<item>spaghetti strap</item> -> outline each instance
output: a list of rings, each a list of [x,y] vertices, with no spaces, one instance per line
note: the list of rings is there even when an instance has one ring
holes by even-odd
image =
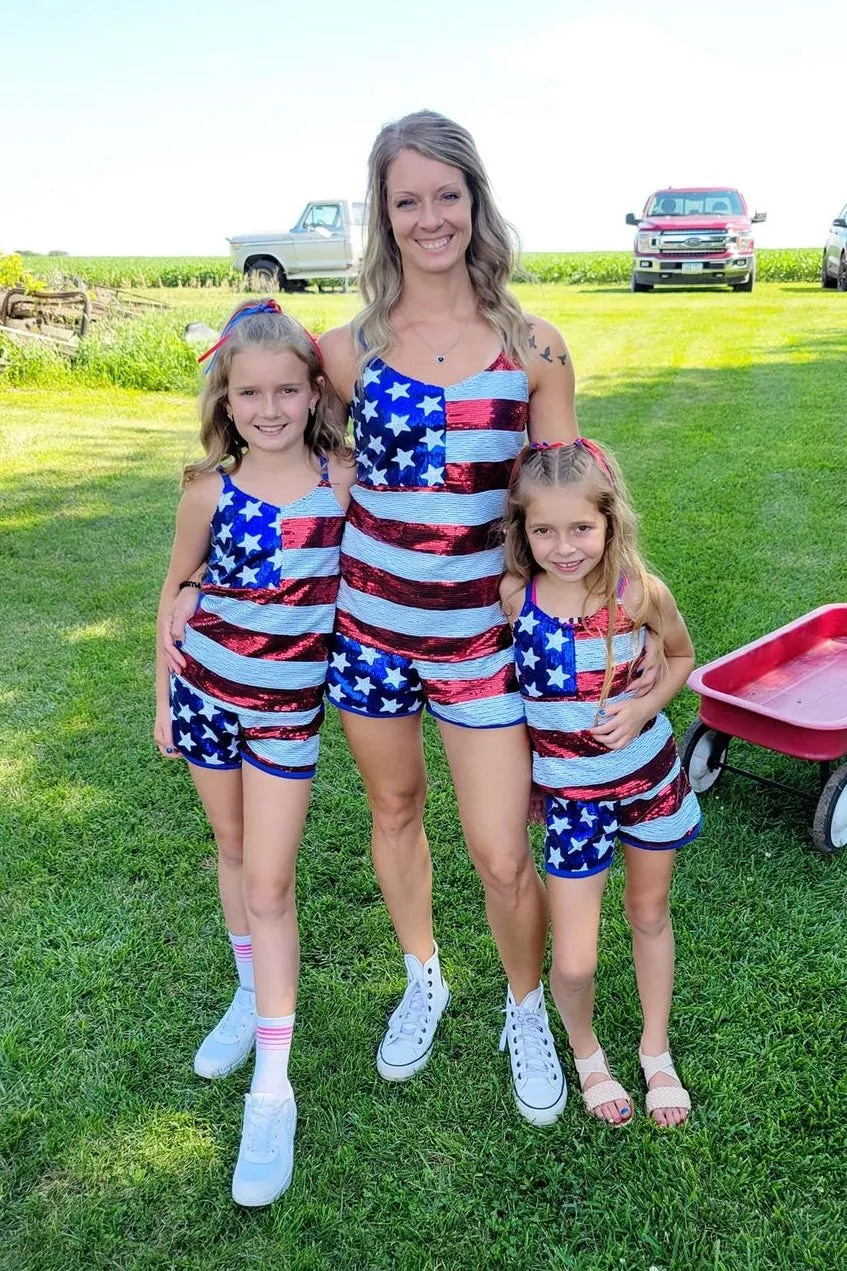
[[[536,596],[536,578],[534,575],[530,580],[526,590],[526,594],[527,598],[533,605],[537,605]]]
[[[620,601],[628,583],[628,578],[626,575],[622,575],[619,580],[616,595],[617,599]]]

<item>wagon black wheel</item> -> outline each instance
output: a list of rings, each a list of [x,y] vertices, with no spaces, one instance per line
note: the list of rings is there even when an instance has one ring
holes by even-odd
[[[680,754],[681,764],[695,793],[700,794],[707,792],[716,784],[723,772],[730,740],[729,736],[708,727],[698,719],[687,729],[680,746]]]
[[[824,787],[817,805],[813,825],[812,836],[815,847],[822,853],[832,854],[847,846],[847,764],[843,764],[831,776]]]

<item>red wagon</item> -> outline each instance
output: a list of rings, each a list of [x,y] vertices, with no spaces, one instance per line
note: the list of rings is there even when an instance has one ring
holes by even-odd
[[[796,795],[804,792],[727,763],[731,738],[739,738],[789,756],[818,762],[822,781],[812,828],[813,843],[821,852],[832,853],[847,845],[847,762],[833,769],[833,764],[847,755],[847,604],[825,605],[775,631],[694,671],[687,682],[700,696],[699,718],[690,726],[680,746],[681,761],[696,794],[711,790],[725,771],[743,774],[761,783]]]

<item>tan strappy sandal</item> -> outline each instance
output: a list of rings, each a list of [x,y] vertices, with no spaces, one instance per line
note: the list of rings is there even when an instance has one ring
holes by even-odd
[[[645,1081],[648,1086],[645,1103],[646,1112],[654,1121],[653,1112],[659,1109],[679,1109],[691,1112],[691,1100],[688,1092],[682,1085],[649,1087],[649,1082],[656,1074],[661,1073],[680,1080],[673,1064],[668,1050],[657,1056],[646,1055],[639,1050],[639,1058]],[[656,1122],[662,1129],[674,1128],[674,1125],[662,1126]]]
[[[597,1050],[591,1055],[585,1058],[573,1056],[580,1082],[582,1098],[587,1112],[593,1116],[595,1108],[604,1103],[618,1101],[625,1101],[629,1107],[629,1115],[617,1122],[609,1121],[601,1117],[593,1118],[616,1129],[630,1124],[633,1118],[634,1108],[629,1094],[612,1076],[603,1049],[598,1046]],[[599,1082],[586,1090],[583,1087],[585,1080],[596,1073],[606,1077],[605,1081]]]

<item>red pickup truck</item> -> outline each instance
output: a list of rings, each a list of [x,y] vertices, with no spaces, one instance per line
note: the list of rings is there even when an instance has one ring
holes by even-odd
[[[656,286],[731,286],[734,291],[752,291],[755,278],[755,255],[752,225],[766,221],[766,213],[756,212],[751,218],[744,199],[738,190],[730,188],[668,188],[657,191],[648,198],[640,218],[631,213],[626,215],[626,223],[638,227],[633,249],[632,291],[650,291]]]

